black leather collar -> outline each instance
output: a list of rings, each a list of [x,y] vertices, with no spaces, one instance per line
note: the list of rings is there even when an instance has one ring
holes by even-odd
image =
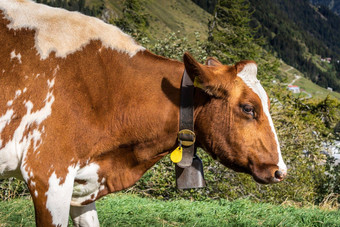
[[[179,131],[178,138],[179,142],[183,148],[183,156],[181,161],[177,165],[182,168],[185,168],[191,166],[193,158],[195,151],[195,147],[194,142],[195,144],[194,121],[194,86],[193,82],[185,70],[183,74],[181,86],[180,103]]]
[[[195,143],[196,137],[194,131],[194,86],[193,82],[185,70],[182,79],[181,87],[180,114],[178,140],[183,150],[182,159],[181,161],[177,163],[175,168],[176,172],[176,182],[177,188],[181,189],[200,188],[205,187],[205,183],[203,170],[203,166],[202,162],[196,154],[196,148]]]

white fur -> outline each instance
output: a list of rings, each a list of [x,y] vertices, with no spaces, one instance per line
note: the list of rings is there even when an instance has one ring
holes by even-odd
[[[39,130],[39,127],[37,127],[32,131],[25,135],[25,131],[33,124],[38,126],[46,119],[51,115],[52,111],[52,105],[54,101],[54,98],[52,90],[53,86],[51,86],[48,91],[45,100],[45,106],[35,112],[32,112],[33,107],[33,103],[30,101],[25,101],[20,105],[25,105],[27,111],[25,115],[23,116],[19,125],[14,132],[12,136],[10,141],[8,141],[0,151],[0,176],[6,174],[6,172],[11,172],[16,171],[20,166],[22,176],[26,182],[32,173],[28,170],[26,170],[26,162],[21,163],[25,158],[27,152],[33,141],[33,150],[36,151],[41,143],[41,136],[43,132]],[[15,113],[13,109],[9,109],[4,116],[0,117],[0,139],[1,137],[1,133],[5,126],[10,123],[11,118]],[[22,94],[22,90],[17,90],[15,95],[14,100]],[[1,145],[2,143],[1,139],[0,141]]]
[[[268,98],[267,94],[257,78],[256,79],[257,72],[257,68],[256,64],[252,63],[247,63],[244,67],[242,71],[237,74],[245,83],[248,86],[258,95],[261,101],[264,113],[266,115],[275,138],[277,145],[277,149],[279,158],[278,165],[280,171],[286,172],[287,168],[282,158],[280,147],[277,135],[274,126],[270,113],[269,114]]]
[[[52,217],[52,223],[56,226],[67,226],[68,222],[69,211],[74,179],[78,168],[78,166],[70,166],[68,169],[68,173],[66,177],[64,183],[60,184],[61,179],[57,177],[56,173],[54,171],[49,179],[49,189],[45,195],[47,196],[46,207],[50,212]]]
[[[35,36],[35,47],[41,58],[46,59],[52,51],[56,51],[56,56],[63,58],[76,51],[80,50],[92,40],[100,40],[104,47],[113,49],[127,54],[131,57],[135,55],[138,51],[142,51],[146,48],[136,44],[132,38],[124,33],[117,27],[107,24],[96,18],[83,15],[77,12],[70,12],[60,8],[54,8],[41,4],[37,4],[28,0],[1,0],[0,7],[5,13],[7,18],[10,22],[7,28],[16,30],[24,28],[32,29],[36,31]]]
[[[87,205],[78,207],[79,206],[71,206],[70,210],[70,214],[73,221],[74,226],[78,227],[80,226],[85,227],[99,227],[99,222],[96,210],[95,203],[96,202],[94,202]]]
[[[94,163],[92,163],[78,170],[77,174],[75,178],[77,180],[82,180],[86,181],[86,184],[78,184],[76,181],[73,189],[72,200],[71,204],[74,206],[80,206],[82,202],[91,199],[91,195],[95,198],[98,194],[103,188],[103,186],[101,186],[105,181],[100,183],[99,180],[98,172],[99,168],[100,168],[98,164]]]
[[[7,103],[8,108],[9,107],[13,104],[13,100],[9,100]]]
[[[7,125],[11,122],[11,118],[12,118],[14,112],[13,109],[10,109],[9,111],[8,109],[4,115],[0,117],[0,148],[2,145],[1,132],[2,132],[6,125]],[[1,160],[0,162],[1,164]],[[0,169],[1,170],[1,167]],[[1,175],[1,172],[0,173]]]
[[[21,54],[20,53],[16,54],[14,49],[11,53],[11,61],[13,59],[17,59],[20,64],[22,63],[21,58]]]

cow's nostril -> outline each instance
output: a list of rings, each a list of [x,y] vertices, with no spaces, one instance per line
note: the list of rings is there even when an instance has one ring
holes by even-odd
[[[275,173],[275,178],[280,179],[280,180],[284,178],[284,175],[282,171],[277,170]]]

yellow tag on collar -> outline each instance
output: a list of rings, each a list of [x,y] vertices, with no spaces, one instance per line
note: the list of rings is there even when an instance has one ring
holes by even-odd
[[[171,153],[170,158],[172,162],[177,163],[181,161],[182,159],[183,148],[180,146],[178,147]]]
[[[194,87],[196,87],[204,90],[204,87],[199,80],[200,79],[196,76],[194,80]]]

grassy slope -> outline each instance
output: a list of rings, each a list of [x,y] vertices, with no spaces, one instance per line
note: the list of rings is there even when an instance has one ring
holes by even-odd
[[[167,37],[169,32],[175,32],[180,31],[182,35],[187,36],[187,38],[192,39],[194,38],[194,32],[198,30],[201,34],[201,38],[205,40],[207,38],[208,30],[208,26],[207,26],[209,19],[212,16],[195,4],[190,0],[151,0],[146,2],[145,8],[147,13],[151,16],[150,24],[150,28],[149,28],[151,35],[157,39]]]
[[[200,32],[202,40],[206,40],[208,32],[208,22],[211,17],[212,16],[190,0],[145,0],[144,2],[145,12],[149,15],[148,19],[150,24],[148,31],[152,38],[156,40],[166,38],[170,32],[174,32],[181,31],[180,35],[186,36],[189,39],[195,39],[194,32]],[[115,17],[121,17],[123,8],[123,0],[105,0],[105,7],[112,10]],[[93,6],[100,4],[98,0],[86,0],[86,5]]]
[[[186,200],[164,201],[153,199],[142,198],[132,195],[117,194],[106,197],[97,202],[97,207],[101,226],[261,226],[340,226],[340,211],[322,210],[318,208],[297,208],[292,206],[263,204],[259,203],[253,203],[248,200],[237,200],[233,202],[223,200],[217,201],[195,202]],[[34,226],[33,208],[30,200],[24,199],[17,199],[9,202],[0,202],[0,226]]]
[[[328,95],[333,98],[340,100],[340,93],[336,92],[332,92],[322,87],[321,87],[314,83],[310,80],[305,78],[305,76],[301,72],[294,68],[282,62],[281,61],[280,67],[279,69],[280,73],[284,74],[288,79],[289,80],[284,82],[290,83],[295,78],[295,74],[300,76],[302,77],[293,84],[298,86],[304,90],[312,95],[313,99],[317,99],[318,100],[326,98]],[[293,94],[297,96],[299,95],[304,96],[303,94]]]

